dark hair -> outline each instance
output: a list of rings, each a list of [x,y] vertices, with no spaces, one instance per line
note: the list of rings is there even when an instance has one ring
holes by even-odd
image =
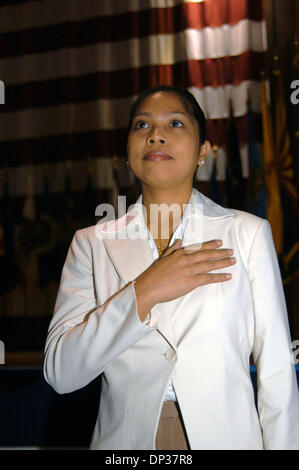
[[[131,108],[129,120],[128,129],[130,131],[133,120],[140,106],[145,99],[149,96],[154,94],[158,92],[165,92],[172,93],[176,94],[183,104],[187,112],[195,118],[197,122],[199,130],[199,141],[201,146],[205,140],[205,123],[206,121],[205,116],[202,110],[194,96],[187,90],[183,88],[178,87],[169,85],[160,85],[141,92],[137,98],[133,103]]]

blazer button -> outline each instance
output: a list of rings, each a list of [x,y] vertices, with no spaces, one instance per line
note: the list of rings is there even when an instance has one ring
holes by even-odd
[[[176,353],[174,349],[172,348],[171,348],[166,352],[165,356],[168,362],[169,361],[174,361],[176,358]]]

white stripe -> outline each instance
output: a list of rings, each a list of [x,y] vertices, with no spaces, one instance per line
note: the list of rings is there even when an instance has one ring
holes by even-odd
[[[202,166],[197,168],[196,179],[198,181],[209,181],[212,174],[213,166],[213,160],[212,158],[213,152],[211,152],[205,162]]]
[[[242,176],[244,178],[248,178],[249,174],[249,170],[248,151],[248,146],[247,144],[239,148],[241,162]]]
[[[226,167],[227,157],[225,149],[219,146],[217,153],[217,158],[213,161],[212,155],[214,154],[212,150],[204,165],[197,170],[196,180],[200,181],[210,181],[212,175],[214,164],[216,165],[216,181],[226,181]],[[242,177],[244,178],[248,178],[250,173],[249,171],[248,152],[248,145],[246,144],[239,148],[240,153]]]
[[[256,22],[245,19],[232,26],[225,24],[220,27],[206,27],[201,30],[197,30],[193,29],[187,30],[188,34],[187,39],[187,50],[189,58],[200,60],[207,58],[215,58],[239,55],[248,50],[259,52],[265,51],[263,39],[263,32],[266,27],[265,22]]]
[[[74,21],[81,21],[102,16],[107,16],[120,14],[128,12],[140,11],[152,8],[161,8],[172,7],[184,3],[199,3],[205,0],[106,0],[76,0],[44,0],[41,2],[32,1],[34,2],[13,6],[8,6],[0,8],[0,33],[23,30],[50,25]]]
[[[210,181],[212,175],[214,164],[216,165],[216,181],[226,181],[226,153],[225,148],[219,147],[217,153],[217,157],[213,162],[213,152],[212,150],[204,165],[197,170],[196,179],[199,181],[206,181],[206,182]]]
[[[257,113],[261,113],[261,93],[260,82],[250,80],[241,82],[239,85],[227,85],[223,87],[206,87],[202,89],[194,87],[189,88],[204,111],[207,119],[215,119],[228,118],[230,113],[230,101],[231,103],[234,116],[239,117],[247,114],[247,102],[249,95],[251,99],[252,111]]]
[[[63,77],[80,76],[101,71],[107,72],[152,65],[171,65],[184,60],[203,60],[207,58],[216,58],[239,55],[248,50],[263,52],[264,48],[262,37],[265,23],[243,20],[233,26],[224,25],[218,28],[205,28],[201,30],[188,29],[173,35],[155,35],[142,38],[138,38],[111,43],[99,43],[75,49],[64,49],[10,58],[4,58],[0,60],[1,79],[7,85],[46,80]]]
[[[216,161],[216,180],[218,181],[222,181],[226,180],[226,166],[227,156],[226,152],[224,148],[219,148],[218,151]]]
[[[106,99],[95,100],[90,102],[63,105],[55,107],[29,109],[5,114],[0,129],[0,142],[18,140],[33,137],[39,137],[69,133],[78,133],[87,132],[94,129],[110,130],[127,128],[131,104],[136,97],[136,95],[126,98],[110,100]],[[229,117],[229,103],[232,99],[234,116],[239,117],[247,114],[247,98],[249,89],[252,102],[252,110],[257,113],[261,113],[260,90],[260,82],[243,81],[240,85],[234,86],[230,85],[216,88],[208,87],[201,89],[193,87],[188,89],[195,97],[205,113],[207,119],[221,119]]]
[[[28,188],[27,184],[29,175],[32,175],[33,182],[32,187],[35,195],[41,195],[44,191],[44,174],[49,178],[50,193],[59,193],[64,191],[67,171],[70,171],[71,189],[74,191],[84,191],[87,186],[88,168],[90,164],[87,160],[81,161],[77,161],[65,162],[61,162],[43,165],[25,165],[0,169],[0,193],[2,198],[3,194],[4,181],[7,181],[9,186],[9,194],[13,197],[24,196],[28,196]],[[112,158],[94,158],[92,161],[92,167],[91,178],[93,187],[103,189],[115,189],[115,183],[113,173]],[[125,157],[123,157],[120,164],[124,169],[122,180],[124,188],[133,179],[125,171],[129,171],[125,166]]]

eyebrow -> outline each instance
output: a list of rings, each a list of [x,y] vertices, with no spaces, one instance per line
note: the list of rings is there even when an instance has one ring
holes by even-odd
[[[186,116],[187,116],[187,113],[185,113],[181,111],[170,111],[172,112],[168,112],[164,114],[163,115],[163,116],[167,116],[175,114],[180,114]],[[136,113],[135,117],[138,116],[151,116],[151,113],[143,112],[139,113]]]

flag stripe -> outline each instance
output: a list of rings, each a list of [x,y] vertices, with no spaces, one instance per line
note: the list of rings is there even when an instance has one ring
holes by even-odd
[[[202,29],[207,26],[216,27],[226,24],[234,24],[245,18],[257,21],[263,20],[263,13],[260,1],[250,0],[250,4],[245,0],[228,0],[199,2],[190,0],[137,0],[117,1],[113,0],[103,1],[86,0],[78,2],[71,0],[43,0],[43,2],[29,2],[23,5],[2,7],[0,18],[0,33],[11,33],[11,38],[6,38],[12,43],[17,39],[27,40],[26,32],[34,38],[35,32],[40,38],[43,33],[42,28],[48,34],[54,36],[62,32],[62,36],[74,36],[78,31],[78,25],[80,25],[79,35],[93,28],[98,38],[105,37],[104,33],[114,37],[124,34],[120,31],[126,23],[128,36],[136,30],[136,24],[142,25],[142,29],[145,33],[150,28],[168,28],[168,32],[174,32],[171,18],[175,18],[175,26],[184,30],[187,24],[196,29]],[[143,33],[138,29],[138,36]],[[150,29],[148,34],[153,34]],[[67,16],[68,22],[64,22]],[[150,16],[147,14],[150,9]],[[66,29],[61,30],[61,26]]]
[[[258,23],[244,20],[232,27],[225,25],[218,28],[206,28],[202,31],[190,29],[172,35],[168,34],[162,35],[148,36],[140,39],[136,38],[124,41],[100,43],[78,48],[53,50],[32,54],[25,54],[18,57],[5,57],[0,60],[1,79],[8,84],[14,84],[55,78],[59,77],[80,75],[94,73],[100,70],[106,72],[146,66],[147,65],[171,65],[187,59],[194,60],[215,59],[228,56],[237,56],[249,50],[256,52],[264,52],[266,49],[263,38],[264,23]],[[72,61],[72,57],[76,57],[76,61]]]
[[[77,102],[88,101],[92,99],[115,99],[137,94],[147,86],[153,85],[153,79],[157,83],[171,83],[173,75],[178,77],[182,86],[188,87],[193,86],[198,88],[211,87],[222,87],[227,84],[238,85],[247,79],[258,81],[265,61],[265,53],[256,53],[248,50],[239,56],[221,58],[217,59],[207,59],[202,61],[188,60],[172,65],[155,65],[112,72],[99,72],[87,75],[74,76],[72,85],[68,90],[69,78],[65,77],[49,80],[6,86],[6,111],[48,106],[53,106],[68,102]]]
[[[58,110],[56,106],[30,109],[15,112],[7,113],[0,129],[0,140],[3,142],[15,139],[21,140],[36,137],[42,137],[48,135],[68,134],[70,123],[72,124],[72,133],[87,132],[98,127],[103,130],[110,130],[120,128],[126,128],[128,124],[130,106],[135,96],[129,98],[92,100],[91,102],[76,103],[75,108],[72,103],[59,106],[59,120],[57,116]],[[235,117],[240,117],[246,115],[247,97],[250,89],[252,101],[252,108],[255,113],[260,112],[259,92],[260,88],[258,82],[243,82],[237,86],[229,86],[215,88],[207,87],[202,90],[191,86],[190,90],[201,105],[208,119],[220,119],[229,118],[228,103],[231,98]],[[18,134],[14,133],[18,125]]]
[[[213,34],[221,35],[227,40],[236,35],[241,36],[241,32],[247,27],[252,34],[257,32],[256,24],[260,26],[261,22],[242,18],[230,24],[220,22],[217,26],[209,23],[209,27],[203,24],[195,13],[195,9],[190,8],[184,13],[180,5],[177,9],[154,9],[150,11],[150,16],[147,11],[123,15],[122,17],[114,16],[110,18],[103,17],[90,20],[38,28],[10,33],[3,33],[0,38],[2,45],[1,55],[5,57],[34,54],[52,50],[67,48],[77,48],[96,43],[104,43],[108,41],[112,43],[155,35],[172,35],[186,30],[186,28],[200,32],[202,36],[211,38]],[[260,47],[256,41],[256,47]],[[93,35],[89,34],[92,29]]]

